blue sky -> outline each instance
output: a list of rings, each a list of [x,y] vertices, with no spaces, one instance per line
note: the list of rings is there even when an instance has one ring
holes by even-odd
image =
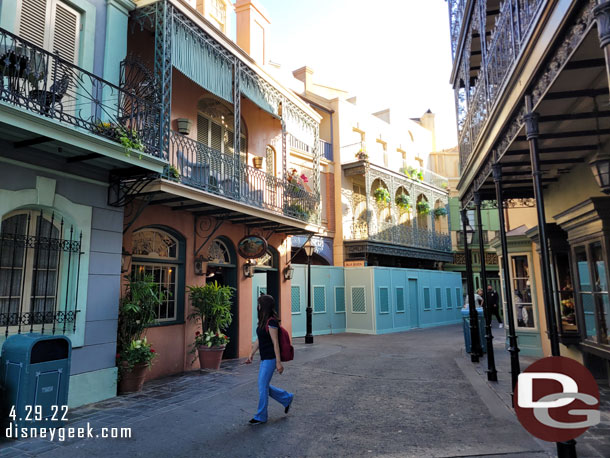
[[[283,70],[293,70],[307,64],[314,69],[316,82],[348,90],[358,96],[358,100],[373,112],[389,107],[403,107],[411,117],[418,117],[429,108],[436,113],[436,124],[440,149],[456,145],[455,112],[453,94],[449,82],[451,63],[447,3],[442,0],[259,0],[269,15],[271,22],[269,50],[270,59],[281,64]]]

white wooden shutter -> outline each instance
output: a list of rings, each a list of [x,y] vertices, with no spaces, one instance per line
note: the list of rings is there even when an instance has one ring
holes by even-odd
[[[222,151],[223,137],[223,130],[221,125],[214,123],[216,122],[211,122],[211,136],[210,147],[218,151]]]
[[[69,62],[76,64],[78,61],[78,48],[80,25],[80,16],[78,12],[59,1],[54,1],[52,5],[50,36],[49,45],[47,49],[53,53],[58,52],[60,57]]]
[[[205,116],[198,115],[197,120],[197,141],[206,145],[209,146],[209,121]]]
[[[44,47],[46,34],[46,20],[50,3],[48,0],[21,0],[21,8],[18,33],[20,37],[40,47]]]

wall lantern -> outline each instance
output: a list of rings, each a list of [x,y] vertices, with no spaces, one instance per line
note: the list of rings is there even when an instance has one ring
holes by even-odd
[[[602,152],[599,148],[597,153],[589,163],[590,166],[595,179],[602,192],[606,194],[610,194],[610,154]]]
[[[132,254],[128,252],[123,248],[122,252],[121,263],[121,273],[125,273],[129,271],[131,268]]]
[[[195,259],[194,267],[195,275],[199,276],[203,276],[207,274],[208,261],[206,260],[201,256],[200,256]]]
[[[192,120],[185,118],[178,118],[177,120],[178,132],[184,135],[189,135],[191,130],[192,124]]]
[[[291,280],[293,279],[294,271],[294,267],[290,264],[286,266],[283,271],[285,281],[286,280]]]
[[[255,264],[249,261],[243,264],[243,272],[245,277],[250,278],[254,276],[254,274]]]

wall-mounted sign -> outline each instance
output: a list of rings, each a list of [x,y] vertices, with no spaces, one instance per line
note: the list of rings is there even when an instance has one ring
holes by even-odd
[[[267,250],[268,246],[266,240],[260,236],[254,235],[249,235],[242,238],[239,242],[237,246],[238,251],[240,255],[244,258],[249,259],[254,259],[259,258],[265,254]]]
[[[353,260],[351,261],[344,261],[344,267],[365,267],[366,265],[366,261],[364,260]]]

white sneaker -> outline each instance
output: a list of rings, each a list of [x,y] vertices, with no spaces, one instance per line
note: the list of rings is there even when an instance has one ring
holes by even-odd
[[[499,328],[503,328],[503,323],[500,323],[499,326]]]

